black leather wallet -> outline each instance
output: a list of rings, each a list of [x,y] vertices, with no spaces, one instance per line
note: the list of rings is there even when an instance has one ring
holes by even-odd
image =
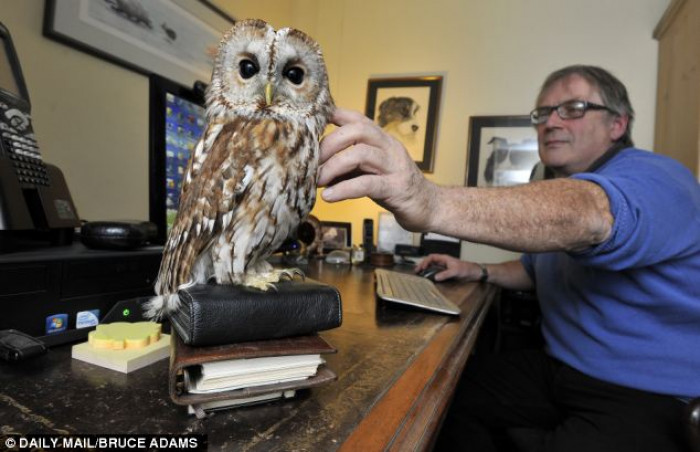
[[[19,361],[40,355],[46,352],[46,347],[43,342],[33,337],[14,329],[0,331],[0,359],[8,361]]]
[[[340,326],[342,319],[342,308],[340,294],[336,288],[316,282],[295,280],[282,282],[275,284],[276,289],[265,291],[238,285],[198,285],[179,291],[181,305],[178,310],[170,315],[171,324],[185,344],[193,346],[223,345],[241,342],[275,339],[310,334]]]

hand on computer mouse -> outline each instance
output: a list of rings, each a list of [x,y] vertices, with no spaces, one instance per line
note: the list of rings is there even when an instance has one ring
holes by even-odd
[[[420,262],[416,266],[414,270],[416,274],[426,277],[433,281],[438,282],[444,281],[453,278],[460,278],[465,276],[464,271],[465,262],[458,259],[452,256],[443,254],[430,254]],[[436,277],[439,273],[440,277]]]
[[[436,283],[435,275],[445,270],[445,267],[434,265],[432,265],[427,267],[421,271],[417,273],[419,276],[424,277]]]

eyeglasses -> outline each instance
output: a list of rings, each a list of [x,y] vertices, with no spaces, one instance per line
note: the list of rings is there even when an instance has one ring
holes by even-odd
[[[580,100],[570,100],[555,106],[544,106],[536,108],[530,112],[530,117],[532,125],[537,125],[545,123],[548,119],[553,111],[556,111],[558,115],[561,119],[575,119],[583,117],[588,110],[605,110],[614,113],[609,107],[602,105]]]

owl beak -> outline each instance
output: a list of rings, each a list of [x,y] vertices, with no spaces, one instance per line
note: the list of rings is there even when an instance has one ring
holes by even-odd
[[[272,102],[273,91],[273,87],[271,83],[267,83],[265,86],[265,99],[266,105],[270,105]]]

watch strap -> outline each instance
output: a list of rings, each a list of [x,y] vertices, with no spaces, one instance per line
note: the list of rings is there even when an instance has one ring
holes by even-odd
[[[489,273],[487,268],[484,264],[478,263],[477,264],[481,270],[481,274],[479,280],[480,283],[483,283],[488,282],[489,277]]]

